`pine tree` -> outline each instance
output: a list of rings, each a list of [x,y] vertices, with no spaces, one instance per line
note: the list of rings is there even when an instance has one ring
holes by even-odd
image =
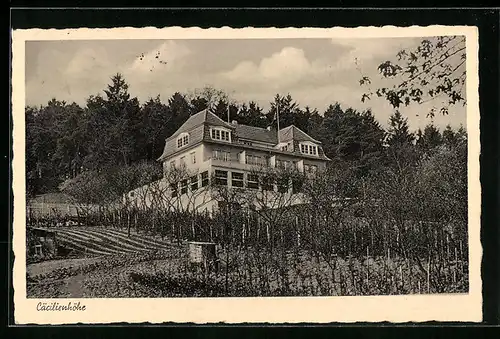
[[[427,125],[424,129],[423,133],[420,131],[420,136],[417,140],[417,145],[419,149],[425,153],[431,152],[437,147],[443,143],[443,139],[441,134],[439,130],[432,123]]]
[[[145,133],[143,133],[144,139],[141,143],[146,145],[146,160],[155,160],[161,155],[167,135],[168,131],[166,127],[170,124],[172,124],[173,116],[171,111],[168,106],[162,103],[159,95],[155,98],[150,98],[141,108],[144,130]]]
[[[268,125],[273,126],[276,130],[278,125],[277,116],[279,112],[279,128],[282,129],[296,123],[296,116],[300,111],[298,103],[294,101],[290,94],[286,96],[280,96],[278,93],[274,98],[274,99],[269,110],[266,115],[268,121]],[[300,126],[296,126],[300,128]]]
[[[386,150],[388,165],[398,172],[398,178],[403,177],[410,171],[414,170],[418,160],[418,156],[414,142],[415,138],[414,134],[409,132],[409,127],[406,119],[399,111],[395,111],[389,118],[389,127],[386,134]]]
[[[405,145],[406,144],[412,144],[415,138],[413,134],[409,132],[408,119],[406,118],[397,110],[390,116],[389,121],[389,126],[386,137],[386,142],[389,147]]]
[[[182,93],[176,92],[171,97],[168,101],[168,110],[172,118],[172,122],[168,123],[163,126],[166,130],[165,134],[167,138],[172,135],[192,114],[198,113],[193,110],[186,98]]]
[[[144,131],[142,123],[141,110],[137,98],[131,98],[128,92],[128,86],[121,74],[117,74],[111,78],[111,82],[104,91],[106,95],[106,99],[99,96],[90,97],[87,102],[87,109],[89,116],[89,125],[87,129],[89,146],[90,150],[85,162],[92,168],[96,168],[114,166],[127,165],[144,157],[144,152],[145,146],[139,142],[144,139],[142,135]]]
[[[383,160],[383,145],[384,131],[374,117],[371,111],[359,112],[350,108],[343,110],[338,103],[329,106],[325,112],[323,121],[319,129],[318,135],[318,139],[323,142],[323,147],[326,155],[336,161],[340,161],[349,163],[351,167],[355,169],[357,175],[363,176],[380,166]]]
[[[238,114],[236,119],[237,119],[239,123],[257,127],[263,128],[267,127],[267,120],[266,116],[262,113],[262,108],[258,106],[258,104],[252,101],[247,104],[243,103],[239,109]]]

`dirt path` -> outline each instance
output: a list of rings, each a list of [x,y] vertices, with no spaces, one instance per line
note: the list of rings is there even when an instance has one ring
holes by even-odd
[[[47,274],[57,269],[66,268],[76,268],[76,267],[90,264],[101,261],[106,257],[95,257],[93,258],[79,258],[69,259],[51,260],[27,265],[27,272],[29,276],[35,277],[43,274]]]
[[[65,287],[67,296],[69,298],[83,298],[83,287],[82,283],[85,277],[84,273],[74,276],[67,279]]]

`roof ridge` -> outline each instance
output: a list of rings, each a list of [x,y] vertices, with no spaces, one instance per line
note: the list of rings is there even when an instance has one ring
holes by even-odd
[[[206,113],[203,121],[206,122],[207,120],[207,113],[214,117],[214,118],[222,123],[227,126],[234,127],[231,124],[225,121],[219,117],[215,114],[209,111],[208,109],[209,108],[205,109]]]
[[[282,131],[286,129],[289,129],[293,127],[297,127],[293,124],[290,125],[279,130]]]
[[[259,129],[266,130],[267,132],[267,128],[255,126],[250,125],[246,124],[242,124],[238,123],[239,126],[245,126]]]
[[[188,119],[195,116],[199,114],[205,113],[206,114],[207,109],[204,109],[194,114],[190,115],[190,117]]]

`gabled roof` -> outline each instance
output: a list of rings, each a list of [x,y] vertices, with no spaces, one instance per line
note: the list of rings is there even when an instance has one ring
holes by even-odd
[[[219,143],[217,140],[212,140],[207,126],[223,127],[234,131],[233,139],[245,139],[251,142],[254,141],[258,143],[251,145],[246,145],[243,143],[235,142],[241,147],[248,147],[258,149],[262,148],[263,150],[274,149],[274,151],[279,151],[276,147],[278,143],[278,133],[276,130],[257,127],[235,123],[230,124],[220,118],[207,110],[203,110],[189,117],[183,125],[170,137],[166,141],[163,153],[157,160],[161,160],[188,149],[203,141]],[[314,139],[295,126],[291,125],[279,131],[279,142],[299,141],[297,142],[306,141],[321,144],[321,142]],[[190,135],[188,148],[177,149],[175,140],[180,134],[188,131]],[[319,153],[320,158],[328,160],[320,148]],[[258,142],[270,144],[267,146],[259,145]],[[299,152],[296,148],[294,154]]]
[[[179,129],[170,137],[167,140],[171,139],[182,133],[187,132],[191,130],[195,127],[199,126],[203,124],[208,124],[214,126],[219,126],[231,129],[235,127],[234,126],[224,121],[218,117],[214,114],[205,109],[189,117]]]
[[[266,143],[275,144],[277,143],[277,136],[276,131],[258,127],[251,126],[247,125],[233,124],[236,134],[238,138],[252,140]]]
[[[284,142],[292,140],[301,141],[308,141],[316,143],[321,144],[321,142],[317,140],[314,139],[294,125],[291,125],[287,127],[280,130],[279,133],[280,138],[280,142]]]

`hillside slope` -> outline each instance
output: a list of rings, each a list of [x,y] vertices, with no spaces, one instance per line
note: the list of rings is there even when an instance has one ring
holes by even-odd
[[[73,227],[71,228],[60,228],[56,230],[56,234],[58,244],[71,249],[88,254],[99,255],[124,254],[131,253],[137,253],[171,249],[172,245],[167,242],[154,237],[134,233],[128,238],[126,231],[106,228],[93,228]]]

